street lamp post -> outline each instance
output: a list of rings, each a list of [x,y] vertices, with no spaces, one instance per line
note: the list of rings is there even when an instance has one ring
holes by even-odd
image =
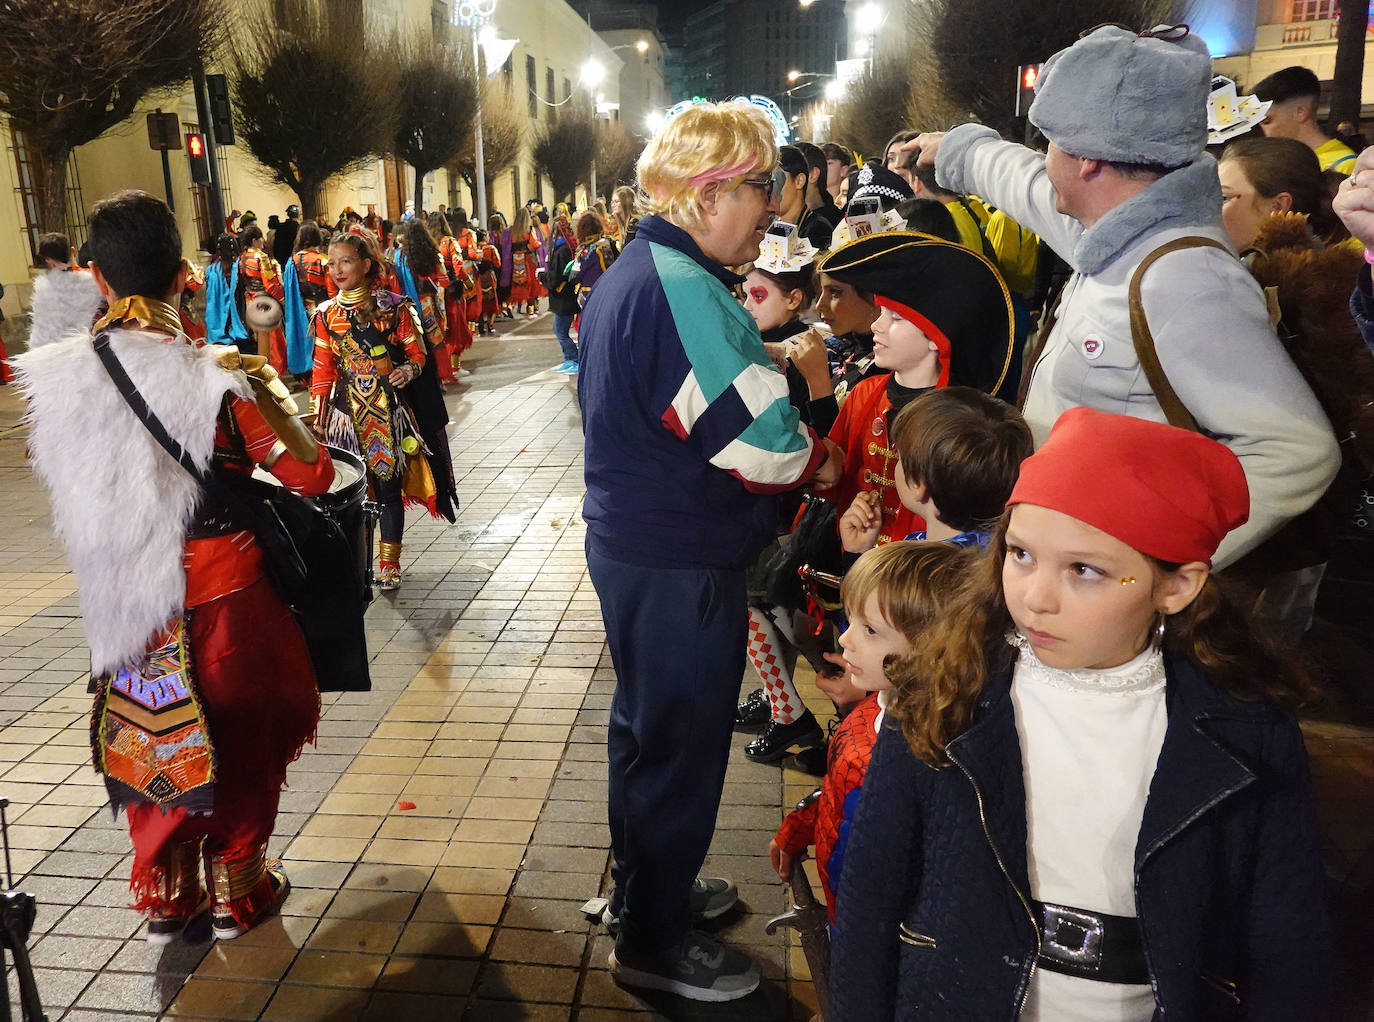
[[[474,170],[474,203],[478,225],[483,228],[487,220],[487,205],[481,99],[486,77],[480,37],[482,28],[489,26],[498,0],[465,0],[454,7],[454,17],[457,24],[471,26],[474,60],[477,82],[477,97],[475,113]]]
[[[581,69],[580,77],[582,84],[586,85],[593,98],[593,135],[595,144],[599,117],[597,110],[598,97],[596,91],[597,87],[604,81],[607,73],[605,67],[594,58],[589,58]],[[596,151],[594,146],[593,157],[590,169],[589,192],[589,208],[595,206],[597,187]]]

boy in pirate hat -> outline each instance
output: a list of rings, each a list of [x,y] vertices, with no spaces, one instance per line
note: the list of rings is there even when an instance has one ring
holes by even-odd
[[[832,251],[818,265],[823,274],[872,294],[879,313],[873,325],[875,362],[886,373],[861,381],[849,395],[826,442],[833,458],[844,461],[842,480],[824,495],[843,511],[864,491],[882,508],[883,523],[878,542],[900,539],[924,526],[919,518],[901,505],[893,479],[897,455],[888,436],[893,418],[908,403],[928,388],[959,384],[996,394],[1007,376],[1013,345],[1013,315],[1009,291],[995,268],[983,257],[957,244],[915,232],[890,231],[855,240]]]

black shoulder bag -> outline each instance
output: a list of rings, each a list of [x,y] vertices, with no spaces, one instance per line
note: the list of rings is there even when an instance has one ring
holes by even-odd
[[[236,524],[253,534],[263,551],[266,568],[281,598],[293,611],[302,630],[321,692],[371,690],[363,617],[370,589],[354,568],[355,557],[340,526],[311,501],[280,486],[234,471],[200,471],[180,444],[168,432],[149,407],[110,346],[108,333],[102,331],[94,340],[94,348],[105,369],[129,407],[161,447],[199,482],[207,499],[225,510]]]

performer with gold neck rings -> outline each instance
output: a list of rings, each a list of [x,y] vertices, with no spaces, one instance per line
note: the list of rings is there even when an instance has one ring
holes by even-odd
[[[379,588],[392,591],[400,585],[404,506],[420,504],[436,517],[454,518],[452,469],[444,426],[447,421],[440,394],[436,403],[428,390],[438,388],[432,363],[425,379],[419,379],[431,359],[413,302],[383,286],[384,263],[374,236],[362,228],[334,238],[329,250],[330,273],[339,293],[316,309],[309,329],[316,345],[311,387],[316,432],[330,443],[356,453],[366,462],[370,487],[381,508]]]
[[[277,400],[290,400],[270,369],[254,381],[241,370],[261,370],[266,360],[221,345],[202,347],[185,337],[177,307],[188,273],[175,220],[164,202],[132,190],[95,204],[88,223],[93,278],[111,305],[93,330],[85,324],[15,360],[27,402],[30,461],[51,495],[53,514],[79,585],[95,695],[92,736],[94,765],[103,774],[113,810],[126,810],[133,851],[130,883],[135,907],[146,914],[149,943],[170,943],[195,916],[212,909],[214,936],[236,938],[278,908],[290,890],[286,875],[265,858],[288,765],[316,735],[320,694],[300,627],[269,579],[258,541],[164,448],[126,402],[102,359],[112,355],[160,424],[199,472],[220,475],[266,468],[290,490],[309,495],[326,491],[335,475],[329,455]]]

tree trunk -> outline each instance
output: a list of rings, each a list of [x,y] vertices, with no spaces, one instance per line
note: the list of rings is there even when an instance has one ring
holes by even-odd
[[[1328,132],[1334,135],[1339,124],[1347,120],[1359,129],[1366,39],[1369,20],[1368,0],[1341,0],[1336,60],[1328,122]]]
[[[296,194],[303,211],[302,219],[316,219],[328,211],[320,209],[323,190],[323,182],[302,177],[300,179],[300,186]]]
[[[34,146],[29,151],[31,162],[32,182],[38,220],[37,227],[42,232],[54,232],[66,235],[69,230],[66,207],[66,179],[65,172],[69,149],[47,150]]]
[[[415,181],[413,194],[415,203],[416,214],[418,214],[424,205],[423,192],[423,184],[425,176],[435,168],[429,168],[418,166],[414,166],[415,177]]]

